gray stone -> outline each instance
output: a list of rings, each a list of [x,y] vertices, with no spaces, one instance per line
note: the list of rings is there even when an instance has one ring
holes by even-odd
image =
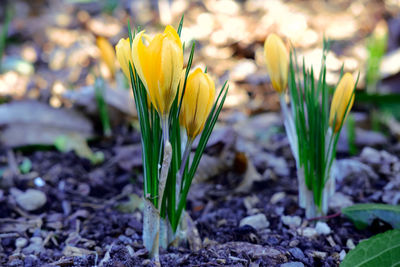
[[[34,189],[29,189],[25,192],[22,192],[18,194],[17,193],[16,200],[17,204],[22,208],[27,211],[33,211],[38,209],[44,206],[47,200],[46,195],[42,192],[38,190]]]
[[[288,263],[281,264],[280,267],[304,267],[304,264],[301,262],[286,262]]]
[[[303,229],[298,229],[297,232],[301,235],[305,237],[312,238],[316,237],[318,234],[316,230],[314,230],[316,229],[311,227],[307,227]]]
[[[22,248],[26,246],[28,244],[28,240],[26,238],[20,237],[18,238],[17,238],[15,242],[15,246],[18,248]]]
[[[324,260],[326,258],[327,254],[326,252],[317,251],[313,251],[312,250],[311,255],[313,258],[318,258],[322,260]]]
[[[284,199],[286,197],[286,193],[284,192],[276,192],[278,193],[274,193],[271,198],[270,201],[271,204],[276,204],[280,201]]]
[[[253,215],[243,218],[240,222],[240,226],[249,225],[253,227],[254,229],[258,230],[268,228],[270,224],[265,215],[260,213],[260,214]]]
[[[30,243],[37,244],[42,244],[43,240],[41,237],[35,236],[30,238]]]
[[[341,250],[339,255],[340,261],[343,261],[346,255],[346,251],[345,250]]]
[[[346,245],[350,250],[355,248],[355,245],[352,239],[348,239],[346,242]]]
[[[301,224],[301,218],[298,216],[281,216],[281,219],[283,223],[291,228],[296,228],[300,226]]]
[[[329,207],[336,210],[340,210],[343,208],[353,205],[354,203],[349,196],[342,194],[344,193],[339,192],[335,192],[335,194],[330,198],[329,203]]]
[[[297,260],[298,260],[302,261],[305,257],[304,252],[303,254],[302,250],[297,247],[296,247],[289,249],[289,251],[293,257]]]
[[[133,242],[132,239],[124,235],[120,235],[118,238],[119,240],[125,244],[131,244]]]
[[[369,130],[365,130],[360,128],[356,128],[356,145],[365,147],[366,146],[374,146],[387,144],[388,140],[386,136],[382,133]]]
[[[316,230],[318,234],[323,235],[329,235],[331,232],[331,228],[324,222],[319,222],[321,221],[317,222],[316,227],[315,225],[315,230]]]
[[[43,251],[44,249],[42,245],[43,239],[40,237],[32,237],[31,239],[30,237],[30,242],[29,246],[25,247],[22,251],[25,255],[33,254],[36,255]]]
[[[332,176],[338,181],[346,181],[346,179],[351,179],[354,177],[361,177],[365,179],[378,179],[379,177],[369,165],[363,163],[358,160],[352,159],[344,159],[340,160],[337,160],[335,165],[332,169]],[[363,154],[365,150],[368,155],[369,154],[368,150],[364,149]]]

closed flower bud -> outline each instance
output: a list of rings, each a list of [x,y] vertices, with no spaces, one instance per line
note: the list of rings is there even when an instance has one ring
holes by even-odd
[[[115,73],[115,53],[114,49],[108,40],[103,37],[97,37],[96,41],[98,48],[99,48],[101,57],[104,62],[108,68],[112,76],[114,77]]]
[[[136,71],[147,90],[148,94],[153,105],[160,115],[163,117],[167,116],[176,95],[177,90],[183,66],[183,50],[181,41],[177,33],[173,27],[168,25],[162,34],[158,34],[152,39],[145,35],[143,31],[137,34],[134,39],[132,45],[132,58]],[[148,45],[143,44],[143,38],[148,41]]]
[[[266,62],[267,70],[269,74],[272,84],[275,90],[280,94],[285,92],[287,86],[288,74],[289,59],[288,52],[283,42],[278,36],[274,34],[270,34],[267,38],[264,44],[264,54]]]
[[[201,133],[214,103],[215,93],[215,85],[213,81],[207,73],[202,72],[199,67],[188,75],[187,81],[182,103],[182,108],[180,114],[180,124],[186,128],[187,134],[189,139],[193,140],[197,135]],[[184,78],[183,77],[181,84],[183,83]]]
[[[123,37],[122,39],[120,39],[115,48],[116,52],[116,55],[119,62],[121,68],[126,77],[130,80],[130,74],[129,63],[133,64],[130,44],[129,38],[124,39]],[[133,67],[133,65],[132,64],[132,69]]]
[[[346,73],[342,78],[339,83],[334,93],[331,105],[330,112],[329,123],[335,133],[339,131],[343,122],[344,122],[347,116],[353,105],[354,101],[354,81],[353,77],[350,73]]]

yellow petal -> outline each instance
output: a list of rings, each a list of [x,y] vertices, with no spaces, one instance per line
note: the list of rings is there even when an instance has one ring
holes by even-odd
[[[279,93],[283,93],[286,91],[288,75],[289,58],[287,50],[282,40],[278,36],[274,34],[270,34],[266,40],[264,44],[264,54],[266,62],[267,70],[269,74],[272,84],[275,90]]]
[[[140,56],[143,56],[143,53],[146,53],[147,56],[147,51],[145,46],[143,43],[142,38],[144,34],[144,31],[142,31],[137,34],[136,34],[134,39],[132,42],[132,51],[131,53],[134,66],[138,75],[140,79],[143,83],[147,90],[148,86],[146,80],[144,76],[140,59]]]
[[[103,37],[97,37],[96,42],[98,47],[100,51],[100,54],[102,59],[105,63],[113,77],[115,74],[115,54],[113,46],[112,46],[108,40]]]
[[[122,39],[120,39],[116,46],[115,51],[116,49],[116,55],[121,68],[123,72],[128,79],[130,79],[130,76],[129,63],[133,64],[129,38],[124,39],[123,37]]]
[[[338,85],[334,93],[331,105],[330,112],[329,123],[332,128],[334,132],[338,132],[340,129],[342,124],[345,120],[354,103],[354,81],[353,76],[349,73],[345,73]]]
[[[163,34],[157,34],[152,40],[141,31],[135,38],[132,44],[132,56],[135,67],[140,78],[145,86],[151,101],[153,105],[162,117],[168,114],[176,94],[183,66],[183,54],[181,42],[176,32],[172,26],[167,26]],[[148,42],[147,46],[142,42],[144,37]]]
[[[208,74],[202,72],[199,67],[189,74],[183,99],[181,112],[180,115],[180,123],[186,128],[187,134],[190,139],[194,139],[197,135],[201,133],[204,127],[206,121],[214,103],[215,93],[215,87],[214,83]]]

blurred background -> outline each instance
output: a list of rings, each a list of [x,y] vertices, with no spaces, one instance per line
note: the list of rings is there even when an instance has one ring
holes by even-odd
[[[323,38],[331,40],[331,50],[327,56],[328,82],[333,88],[339,79],[341,68],[359,77],[355,111],[350,118],[345,135],[349,148],[342,147],[345,152],[357,153],[356,145],[382,145],[400,137],[400,99],[399,95],[400,49],[400,1],[378,1],[370,0],[348,1],[271,1],[243,0],[193,1],[171,0],[147,1],[85,0],[23,1],[2,1],[1,8],[0,57],[0,102],[12,105],[0,107],[0,126],[3,130],[0,140],[7,147],[31,145],[53,145],[60,134],[71,131],[86,139],[101,133],[107,136],[111,134],[112,128],[124,122],[131,122],[136,116],[129,84],[119,68],[115,56],[114,48],[119,39],[128,37],[128,21],[133,29],[144,29],[151,35],[163,30],[165,25],[171,24],[177,27],[184,13],[182,38],[186,45],[185,56],[187,60],[192,42],[196,41],[196,46],[193,66],[207,67],[219,88],[225,80],[229,80],[230,89],[222,119],[231,123],[255,114],[271,111],[279,111],[278,96],[271,87],[263,56],[263,42],[268,34],[274,32],[281,36],[289,46],[296,47],[299,63],[305,58],[307,66],[313,65],[316,70],[320,67]],[[68,119],[59,114],[54,116],[55,120],[47,119],[48,107],[74,109],[84,113],[83,122],[89,118],[90,123],[84,123],[75,117]],[[68,121],[71,125],[57,125],[62,121]],[[43,109],[33,106],[39,103]],[[15,104],[13,100],[24,100]]]
[[[368,121],[367,126],[379,132],[389,129],[395,136],[399,137],[399,109],[400,33],[400,1],[391,0],[385,1],[364,0],[354,1],[272,1],[242,0],[194,1],[170,0],[150,1],[84,0],[24,1],[17,0],[1,2],[0,71],[0,102],[31,99],[46,103],[55,108],[74,106],[103,121],[96,108],[96,87],[98,96],[104,95],[104,103],[111,110],[111,125],[120,123],[122,117],[135,117],[133,101],[125,96],[131,96],[128,83],[120,72],[112,50],[119,39],[128,36],[127,30],[128,18],[132,28],[144,28],[150,35],[162,31],[166,24],[178,26],[181,16],[185,15],[182,38],[186,45],[186,60],[190,51],[191,41],[197,42],[193,66],[207,67],[219,86],[227,79],[231,88],[225,107],[246,115],[279,110],[278,96],[271,88],[263,57],[263,43],[267,35],[273,32],[278,34],[296,48],[301,63],[304,56],[307,64],[319,68],[324,36],[331,40],[331,51],[328,55],[327,64],[328,71],[327,80],[333,86],[337,83],[342,65],[344,70],[360,76],[355,110],[365,111],[354,119],[358,122]],[[8,131],[1,136],[2,143],[14,146],[36,143],[31,140],[12,140],[19,131]],[[12,117],[6,113],[0,127],[10,123]],[[39,142],[52,144],[54,140],[43,139]],[[371,135],[377,141],[384,141],[376,135]]]

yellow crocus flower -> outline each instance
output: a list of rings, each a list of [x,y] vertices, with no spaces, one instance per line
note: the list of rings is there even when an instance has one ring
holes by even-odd
[[[272,84],[275,90],[280,94],[286,91],[288,77],[288,73],[289,59],[288,52],[282,40],[278,36],[274,34],[270,34],[267,38],[264,44],[264,54],[266,62],[267,70],[269,74]]]
[[[100,51],[100,55],[102,60],[103,60],[110,71],[111,74],[114,78],[115,72],[115,52],[113,47],[107,39],[103,37],[97,37],[96,40],[97,45]]]
[[[329,123],[335,133],[339,131],[341,127],[342,123],[346,118],[349,112],[353,105],[354,101],[354,92],[353,94],[354,86],[354,81],[353,76],[349,73],[345,73],[338,85],[334,93],[331,105],[330,112]]]
[[[116,52],[116,55],[119,62],[121,68],[126,77],[130,80],[130,76],[129,63],[133,64],[131,50],[129,38],[123,39],[125,38],[121,38],[117,44],[115,48]]]
[[[147,90],[148,94],[153,105],[162,118],[166,118],[176,95],[177,90],[183,65],[183,50],[181,41],[177,33],[173,27],[168,25],[162,34],[158,34],[152,39],[145,35],[143,30],[134,37],[132,45],[132,58],[136,71]],[[143,38],[148,41],[148,45],[143,44]]]
[[[193,140],[196,136],[202,132],[206,121],[214,103],[215,93],[215,84],[208,74],[203,72],[199,67],[188,75],[186,87],[183,98],[181,111],[180,114],[180,124],[184,126],[186,129],[189,140]],[[184,76],[182,80],[184,80]]]

